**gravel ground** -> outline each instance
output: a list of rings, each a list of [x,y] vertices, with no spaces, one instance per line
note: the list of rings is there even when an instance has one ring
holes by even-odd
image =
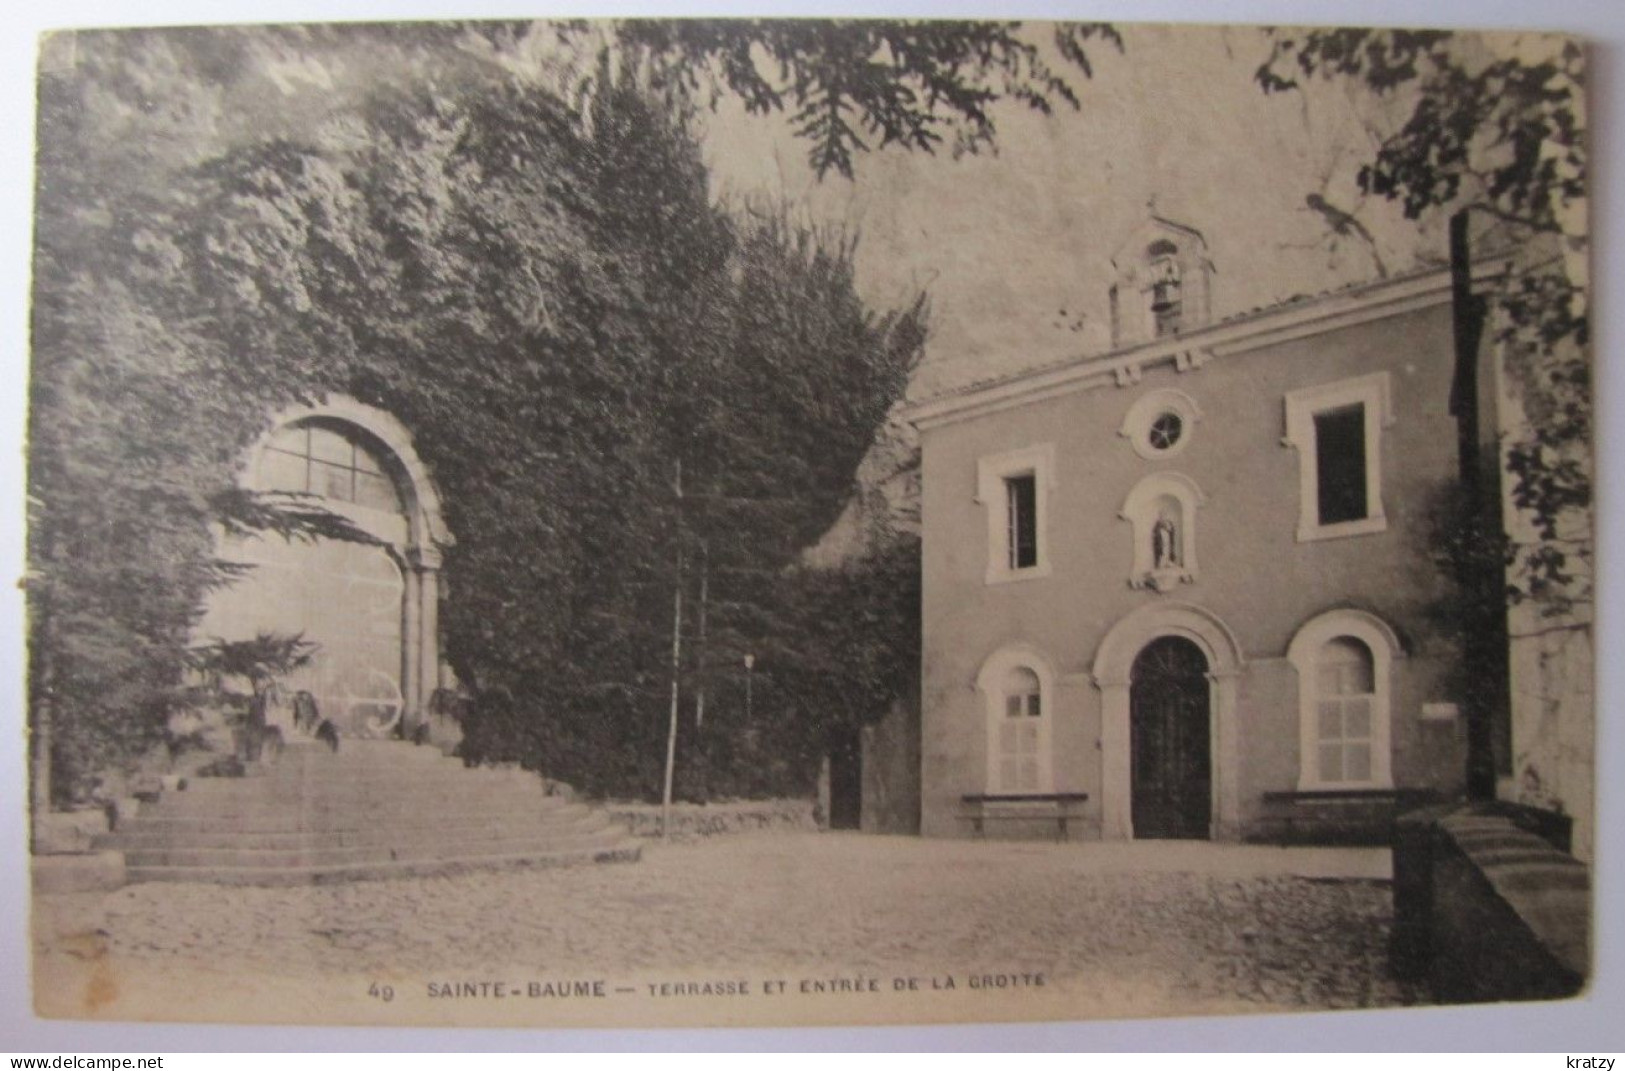
[[[451,974],[503,964],[543,965],[547,973],[604,972],[638,975],[793,968],[805,975],[1043,972],[1049,984],[1133,993],[1139,1012],[1214,1008],[1365,1007],[1413,1003],[1420,995],[1384,977],[1383,962],[1391,911],[1389,885],[1379,880],[1291,877],[1292,866],[1255,860],[1299,858],[1240,847],[1192,854],[1202,872],[1183,871],[1165,852],[1139,867],[1132,852],[1090,854],[1090,845],[941,842],[906,838],[796,833],[725,838],[685,845],[651,846],[640,864],[474,873],[290,890],[139,883],[105,896],[105,947],[116,958],[158,967],[206,958],[245,971],[354,973],[378,970]]]

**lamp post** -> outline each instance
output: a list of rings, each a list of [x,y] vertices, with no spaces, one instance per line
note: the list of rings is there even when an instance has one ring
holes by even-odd
[[[752,675],[755,659],[754,653],[747,653],[742,657],[745,670],[746,710],[747,723],[751,721],[752,705]]]

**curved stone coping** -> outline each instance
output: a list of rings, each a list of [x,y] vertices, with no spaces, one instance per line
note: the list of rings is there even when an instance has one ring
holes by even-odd
[[[1590,873],[1586,866],[1503,816],[1460,814],[1441,818],[1438,827],[1483,876],[1497,896],[1513,910],[1537,940],[1565,968],[1583,978],[1589,974],[1591,897]]]

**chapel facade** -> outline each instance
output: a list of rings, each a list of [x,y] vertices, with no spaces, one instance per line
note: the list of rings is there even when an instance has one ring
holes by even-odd
[[[1455,363],[1449,270],[1423,270],[1215,322],[1209,312],[1213,267],[1199,231],[1154,216],[1115,257],[1110,352],[979,384],[923,403],[912,412],[922,449],[921,831],[928,836],[1059,836],[1070,839],[1381,840],[1396,808],[1462,791],[1466,751],[1460,651],[1442,617],[1450,589],[1434,543],[1441,509],[1458,475],[1457,425],[1450,410]]]

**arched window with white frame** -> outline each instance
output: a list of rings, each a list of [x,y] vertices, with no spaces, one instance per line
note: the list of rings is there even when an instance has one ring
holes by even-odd
[[[1315,617],[1297,632],[1287,654],[1298,675],[1300,716],[1300,791],[1343,789],[1383,789],[1392,788],[1391,759],[1392,680],[1394,659],[1404,656],[1395,635],[1382,620],[1364,611],[1338,610]]]
[[[983,695],[988,734],[987,794],[1003,796],[1044,795],[1054,791],[1051,749],[1054,677],[1046,661],[1028,648],[1006,648],[991,656],[979,674],[978,686]]]

